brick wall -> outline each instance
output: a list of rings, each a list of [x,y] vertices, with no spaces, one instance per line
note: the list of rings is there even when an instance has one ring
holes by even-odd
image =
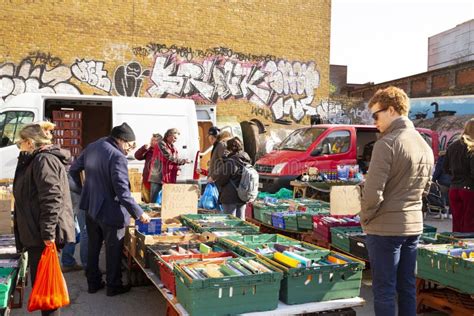
[[[409,97],[422,97],[441,96],[464,95],[474,94],[474,61],[470,61],[411,76],[394,80],[349,91],[348,95],[354,97],[359,97],[369,100],[377,90],[392,85],[397,86],[405,90]]]
[[[25,90],[58,93],[94,94],[153,97],[183,97],[195,99],[198,104],[218,104],[218,115],[235,116],[240,120],[253,118],[252,109],[257,107],[269,123],[274,117],[304,122],[308,114],[313,113],[316,105],[329,94],[329,64],[330,0],[241,0],[113,1],[52,1],[30,0],[5,2],[0,13],[0,104]]]

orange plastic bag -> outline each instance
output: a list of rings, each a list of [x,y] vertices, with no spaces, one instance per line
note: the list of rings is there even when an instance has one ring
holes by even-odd
[[[53,243],[45,247],[39,262],[36,277],[28,303],[28,311],[31,312],[37,310],[53,310],[68,305],[70,302],[67,286],[61,270],[57,252],[56,245]]]

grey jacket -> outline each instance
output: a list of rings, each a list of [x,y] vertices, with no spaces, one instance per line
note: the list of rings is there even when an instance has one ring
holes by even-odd
[[[247,164],[251,164],[251,160],[247,153],[242,151],[235,154],[233,154],[223,158],[223,162],[216,171],[216,175],[215,182],[218,188],[220,194],[219,197],[219,201],[223,204],[245,204],[238,196],[237,189],[235,189],[239,186],[242,174],[243,167]]]
[[[367,234],[387,236],[403,236],[418,235],[422,233],[423,229],[422,202],[422,195],[428,192],[431,178],[434,161],[432,150],[414,127],[413,123],[405,116],[395,120],[375,144],[373,151],[368,173],[363,192],[362,203],[362,210],[360,214],[362,227]]]

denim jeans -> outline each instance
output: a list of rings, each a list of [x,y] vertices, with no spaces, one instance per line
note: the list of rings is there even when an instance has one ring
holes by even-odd
[[[84,269],[86,269],[87,265],[88,247],[88,236],[86,226],[86,211],[84,210],[79,209],[77,216],[77,219],[80,230],[80,257],[81,263]]]
[[[149,182],[151,187],[150,190],[150,203],[156,203],[158,196],[159,193],[162,189],[162,183]]]
[[[76,242],[68,243],[66,244],[62,250],[61,255],[61,262],[63,266],[67,267],[71,267],[75,265],[76,265],[76,261],[74,257],[75,249],[76,244],[78,240],[80,232],[80,229],[78,224],[77,217],[75,217],[75,224]]]
[[[223,212],[223,213],[228,214],[230,214],[238,217],[242,219],[243,220],[245,220],[245,216],[246,204],[222,204]]]
[[[416,316],[416,279],[415,275],[416,257],[416,252],[419,236],[381,236],[368,234],[366,240],[366,244],[368,250],[373,281],[372,285],[374,298],[374,308],[376,316],[392,316],[396,315],[396,298],[398,293],[398,315],[403,316]]]
[[[68,267],[73,267],[76,263],[74,256],[77,241],[80,243],[80,255],[81,263],[85,270],[87,265],[88,239],[85,220],[85,215],[86,211],[82,210],[79,210],[77,216],[75,217],[76,239],[76,243],[67,243],[62,250],[61,255],[61,262],[63,266]]]

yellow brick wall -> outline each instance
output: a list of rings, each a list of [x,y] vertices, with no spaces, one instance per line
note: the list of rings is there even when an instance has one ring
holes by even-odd
[[[92,0],[84,1],[34,0],[24,1],[12,0],[2,2],[0,13],[0,103],[25,90],[64,93],[103,94],[153,97],[189,97],[202,104],[217,103],[218,115],[235,116],[240,120],[253,118],[260,107],[262,120],[270,122],[271,116],[298,121],[313,110],[302,105],[315,106],[328,97],[329,83],[330,0],[219,0],[130,1]],[[283,109],[294,103],[295,114]],[[165,59],[169,64],[160,65]]]

